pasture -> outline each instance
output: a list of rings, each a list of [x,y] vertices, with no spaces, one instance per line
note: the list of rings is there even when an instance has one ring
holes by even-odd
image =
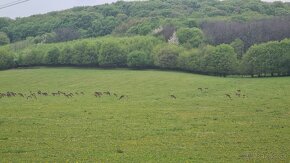
[[[139,71],[123,69],[108,70],[96,69],[56,68],[31,68],[0,71],[0,91],[3,95],[0,99],[0,162],[143,162],[243,162],[247,161],[256,162],[290,162],[290,77],[276,78],[223,78],[191,74],[187,73],[150,70]],[[16,95],[7,97],[7,92],[12,92]],[[63,94],[72,94],[68,98]],[[103,94],[96,97],[96,92]],[[64,93],[52,95],[58,92]]]

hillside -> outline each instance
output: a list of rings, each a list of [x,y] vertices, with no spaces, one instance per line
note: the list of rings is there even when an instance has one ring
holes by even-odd
[[[183,0],[179,1],[169,0],[164,1],[158,0],[150,0],[152,1],[126,2],[121,1],[108,5],[102,5],[91,7],[80,7],[58,12],[52,12],[48,14],[31,16],[26,18],[19,18],[15,20],[11,20],[3,18],[0,19],[0,31],[7,33],[11,41],[13,42],[25,39],[28,37],[33,37],[55,33],[59,34],[65,30],[73,31],[77,38],[102,36],[110,34],[127,35],[133,35],[137,34],[144,35],[148,34],[160,26],[171,24],[176,28],[185,27],[198,27],[206,21],[210,20],[225,20],[243,22],[255,19],[261,19],[279,16],[288,16],[290,12],[290,8],[288,3],[275,2],[273,3],[262,2],[258,0],[228,0],[224,1],[210,0]]]

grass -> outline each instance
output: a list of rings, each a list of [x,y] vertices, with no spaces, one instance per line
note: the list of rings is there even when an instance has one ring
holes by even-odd
[[[40,90],[50,93],[58,91],[71,92],[78,92],[83,91],[85,95],[70,98],[49,96],[37,96],[37,99],[28,99],[20,97],[0,98],[0,162],[125,162],[278,162],[290,162],[290,78],[222,78],[175,72],[164,72],[151,70],[143,71],[135,71],[122,69],[112,70],[61,68],[41,68],[39,69],[19,69],[4,71],[0,71],[0,92],[14,91],[26,94]],[[112,96],[103,96],[99,99],[94,96],[95,91],[109,91],[129,96],[121,100]],[[241,90],[241,94],[246,98],[235,96],[236,90]],[[225,94],[231,94],[231,101]],[[203,92],[197,89],[203,87]],[[176,99],[169,96],[174,95]],[[208,88],[207,92],[204,88]]]

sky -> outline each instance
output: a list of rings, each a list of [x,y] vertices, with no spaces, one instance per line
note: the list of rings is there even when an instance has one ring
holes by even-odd
[[[70,8],[78,6],[91,6],[101,4],[116,2],[118,0],[30,0],[30,1],[3,9],[0,9],[0,17],[8,17],[13,18],[20,17],[24,17],[36,14],[46,13],[48,12],[61,10]],[[18,0],[0,0],[0,7],[1,5],[6,4],[17,1]]]
[[[79,6],[91,6],[101,4],[116,2],[118,0],[30,0],[30,1],[3,9],[0,9],[0,17],[8,17],[13,18],[20,17],[24,17],[36,14],[41,14],[53,11],[57,11],[74,7]],[[5,4],[17,1],[20,1],[18,0],[0,0],[0,8]],[[266,1],[274,1],[272,0],[263,0]],[[290,0],[283,0],[289,2]]]

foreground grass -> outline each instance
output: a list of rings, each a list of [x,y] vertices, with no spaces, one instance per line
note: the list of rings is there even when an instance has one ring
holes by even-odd
[[[289,162],[290,140],[290,78],[268,78],[258,79],[222,78],[172,72],[150,71],[110,70],[59,68],[43,68],[39,69],[8,70],[0,72],[0,93],[9,91],[27,93],[42,90],[50,93],[58,91],[71,92],[78,92],[83,91],[86,95],[71,98],[47,96],[39,96],[35,99],[29,99],[18,97],[0,99],[0,162],[33,162],[39,162],[49,161],[62,162],[66,161],[75,162],[192,162],[242,162],[247,161],[268,162]],[[128,97],[121,100],[112,96],[104,96],[98,99],[92,94],[96,91],[108,91],[115,92],[119,95],[127,95]],[[241,98],[235,95],[236,90],[241,90]],[[197,88],[209,88],[200,92]],[[230,93],[232,100],[224,95]],[[169,96],[174,95],[176,100]]]

